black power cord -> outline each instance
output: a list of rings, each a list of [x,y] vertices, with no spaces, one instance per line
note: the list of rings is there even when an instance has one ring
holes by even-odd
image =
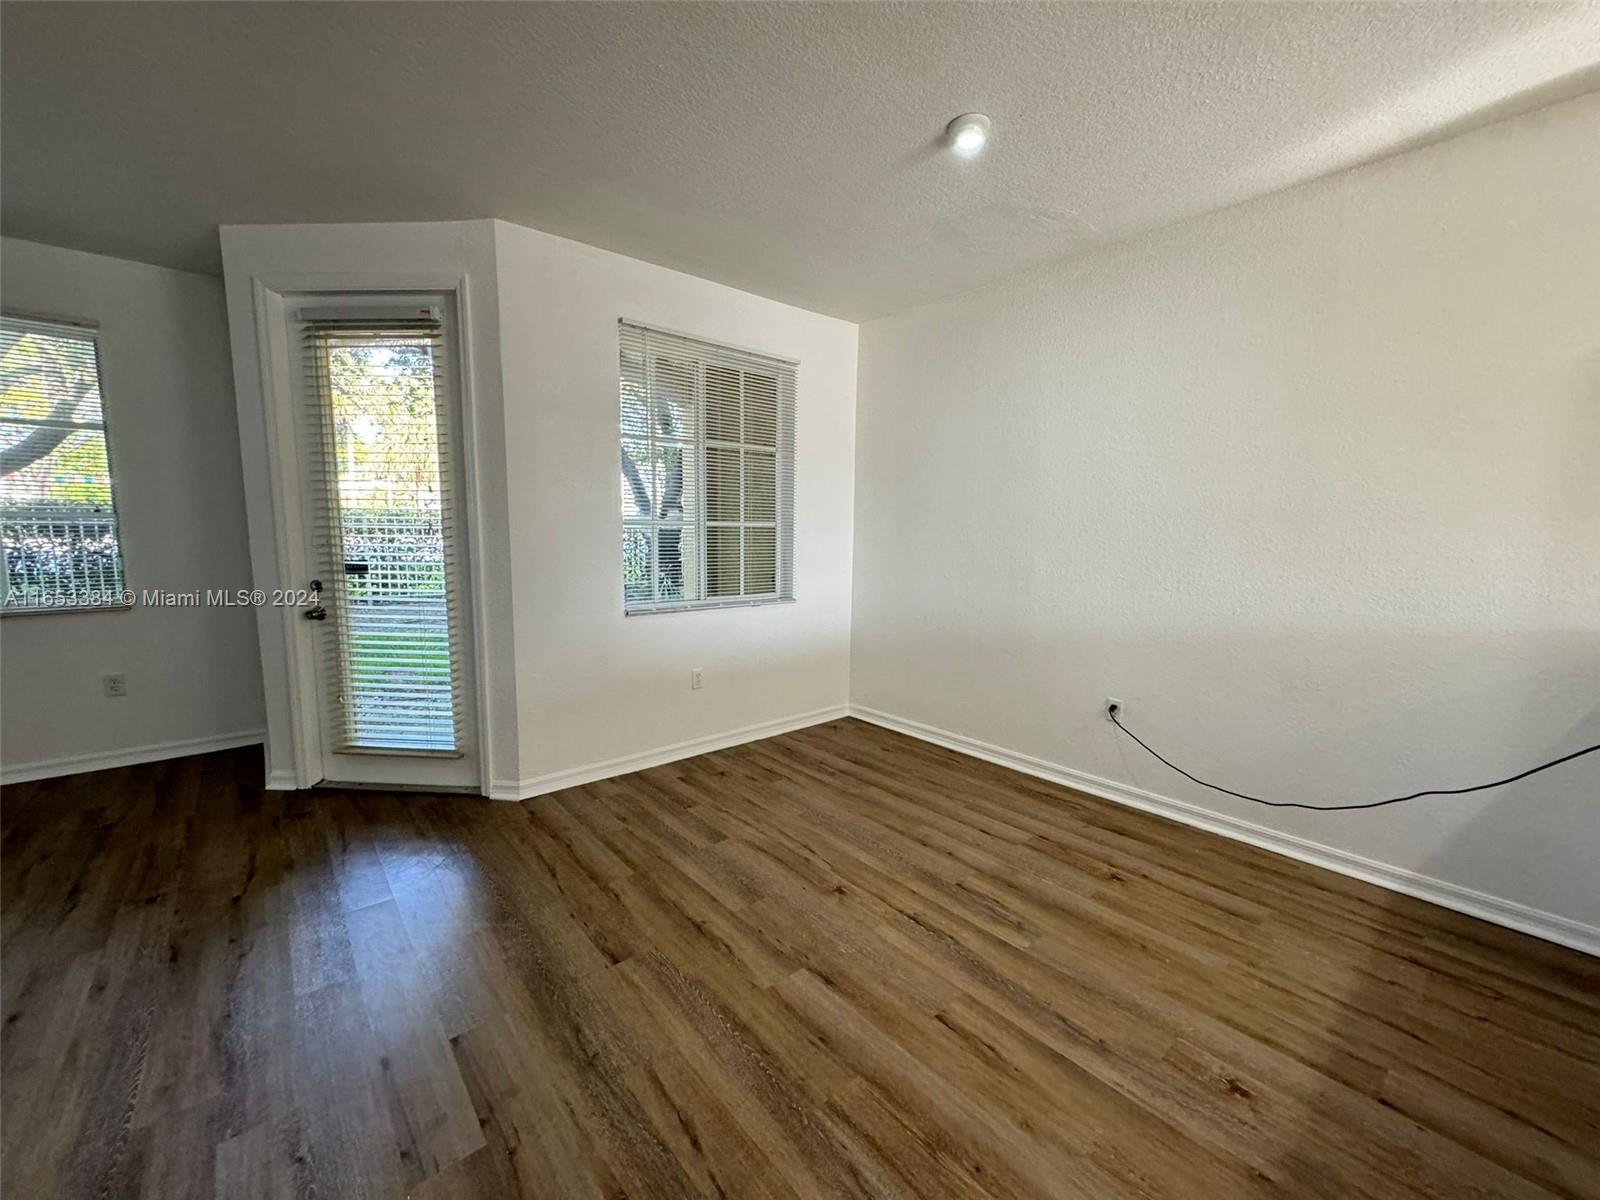
[[[1494,788],[1515,782],[1559,765],[1600,750],[1599,742],[1505,778],[1468,787],[1452,789],[1429,789],[1402,796],[1362,803],[1337,805],[1319,805],[1262,799],[1210,783],[1181,768],[1154,749],[1119,720],[1119,705],[1113,704],[1107,710],[1109,718],[1119,729],[1160,762],[1197,784],[1246,801],[1273,807],[1305,809],[1315,811],[1345,811],[1371,809],[1404,802],[1430,795],[1460,795]]]

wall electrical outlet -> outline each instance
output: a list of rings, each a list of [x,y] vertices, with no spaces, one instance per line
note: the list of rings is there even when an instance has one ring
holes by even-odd
[[[1125,705],[1121,700],[1114,698],[1107,698],[1104,705],[1104,714],[1108,721],[1113,720],[1113,714],[1119,718],[1125,716]]]
[[[698,690],[702,688],[703,684],[703,670],[699,668],[691,669],[691,690]]]
[[[114,698],[127,696],[128,692],[125,674],[107,674],[102,677],[104,692],[105,696]]]

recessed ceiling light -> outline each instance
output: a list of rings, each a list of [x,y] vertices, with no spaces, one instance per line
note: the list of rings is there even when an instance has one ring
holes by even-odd
[[[956,153],[969,157],[975,156],[983,150],[989,138],[991,123],[987,116],[977,113],[969,113],[954,118],[947,127],[947,135],[951,147]]]

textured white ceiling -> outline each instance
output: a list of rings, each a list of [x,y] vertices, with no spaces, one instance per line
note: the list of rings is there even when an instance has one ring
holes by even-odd
[[[9,2],[0,7],[0,218],[6,234],[195,270],[218,271],[218,223],[411,220],[497,216],[858,320],[935,299],[1092,244],[1216,208],[1597,86],[1600,9],[1591,4],[739,4],[90,4]],[[983,159],[963,162],[937,149],[945,121],[970,109],[993,116],[996,139]]]

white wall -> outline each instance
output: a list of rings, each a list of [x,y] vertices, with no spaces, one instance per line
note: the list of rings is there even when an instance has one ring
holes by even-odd
[[[547,790],[578,778],[625,772],[647,759],[685,754],[717,741],[844,712],[848,699],[857,327],[652,265],[498,221],[417,224],[223,227],[222,239],[235,346],[245,467],[258,586],[279,586],[251,281],[353,289],[419,273],[457,274],[466,280],[464,324],[473,362],[477,503],[484,579],[492,794],[507,797]],[[622,615],[616,322],[622,316],[799,360],[795,604],[626,618]],[[281,614],[264,613],[260,625],[269,713],[269,777],[284,787],[293,774],[285,629]],[[690,669],[704,670],[704,688],[689,690]]]
[[[98,321],[105,408],[117,479],[118,511],[128,585],[135,590],[245,589],[251,582],[222,285],[213,278],[6,238],[0,240],[0,297],[9,310]],[[260,676],[250,613],[240,608],[152,608],[141,603],[126,612],[9,616],[0,621],[0,754],[6,778],[58,773],[243,740],[258,740],[263,720]],[[129,696],[113,699],[103,696],[102,674],[126,673]]]
[[[1338,815],[1262,809],[1197,788],[1142,754],[1100,716],[1105,696],[1124,699],[1128,724],[1192,771],[1249,792],[1333,804],[1498,777],[1600,739],[1600,161],[1600,96],[1590,96],[1379,164],[1238,207],[980,292],[864,325],[861,349],[852,703],[1251,822],[1390,867],[1399,880],[1416,873],[1563,919],[1600,948],[1600,763],[1592,757],[1493,793]]]
[[[783,724],[840,714],[848,700],[857,326],[653,265],[499,221],[496,236],[511,505],[511,554],[516,622],[522,791],[544,790],[577,776],[630,768],[634,758],[768,724]],[[797,601],[793,604],[623,617],[618,476],[617,320],[623,318],[798,360],[795,561]],[[688,688],[692,668],[704,670],[704,689]]]

